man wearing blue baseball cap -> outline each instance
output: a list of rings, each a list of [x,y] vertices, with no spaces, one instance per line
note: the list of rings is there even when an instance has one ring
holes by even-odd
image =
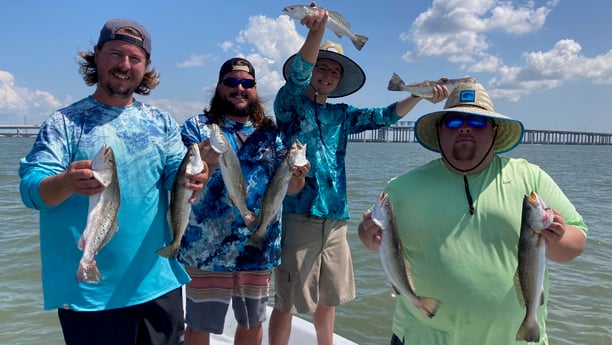
[[[43,294],[45,310],[57,309],[66,344],[178,344],[184,332],[184,322],[181,287],[191,279],[175,258],[168,259],[158,255],[155,250],[171,242],[171,233],[166,216],[169,208],[168,196],[186,151],[181,139],[179,126],[168,112],[136,100],[132,94],[146,95],[159,84],[158,73],[150,66],[151,44],[150,33],[141,25],[128,19],[113,19],[105,23],[93,52],[80,52],[80,71],[87,86],[97,85],[93,94],[53,113],[44,121],[31,151],[20,162],[20,192],[25,205],[40,212],[40,232]],[[98,196],[106,203],[105,185],[96,178],[92,158],[102,146],[114,154],[113,164],[116,168],[116,179],[113,183],[119,190],[112,194],[112,203],[119,206],[113,212],[104,212],[102,221],[114,222],[109,237],[98,239],[100,227],[91,227],[92,235],[83,231],[96,216],[90,205],[97,205]],[[191,177],[186,187],[194,191],[192,202],[209,177],[206,165],[202,172]],[[95,247],[93,260],[84,253],[99,240],[103,245]]]

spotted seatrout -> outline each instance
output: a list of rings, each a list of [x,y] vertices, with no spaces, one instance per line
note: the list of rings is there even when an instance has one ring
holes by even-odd
[[[291,146],[287,154],[276,169],[272,178],[266,189],[264,196],[262,200],[260,219],[260,223],[256,231],[251,234],[247,244],[261,248],[264,237],[268,226],[272,220],[277,214],[281,208],[284,197],[285,197],[292,173],[292,168],[296,166],[305,166],[308,162],[306,158],[306,144],[302,144],[297,140]]]
[[[189,219],[191,207],[189,200],[193,192],[184,185],[189,182],[189,175],[198,175],[204,168],[204,164],[201,158],[198,145],[194,143],[190,145],[179,167],[171,193],[171,197],[169,215],[169,222],[171,227],[173,238],[171,243],[156,251],[158,255],[168,258],[176,258],[179,249],[181,240],[185,232]]]
[[[521,306],[526,307],[526,315],[517,332],[516,341],[539,342],[540,338],[540,332],[537,317],[538,306],[544,302],[543,284],[546,265],[546,244],[544,238],[539,234],[542,230],[547,228],[552,224],[554,213],[534,191],[524,196],[521,226],[518,247],[518,267],[515,282]]]
[[[326,23],[326,27],[335,33],[339,39],[344,36],[349,38],[355,47],[359,50],[361,50],[367,41],[368,37],[351,32],[351,26],[349,23],[339,12],[335,11],[327,10],[329,15],[328,19]],[[292,5],[284,8],[283,12],[287,15],[295,19],[300,20],[308,14],[313,13],[319,9],[323,10],[323,8],[316,7],[312,7],[308,5]]]
[[[433,89],[435,85],[445,85],[449,90],[449,92],[460,84],[465,83],[476,83],[478,80],[472,77],[458,78],[459,79],[429,80],[407,84],[394,72],[388,84],[388,90],[393,91],[405,91],[410,93],[415,96],[426,98],[430,98],[433,97]]]
[[[220,153],[219,161],[222,177],[230,199],[239,212],[244,221],[245,225],[251,230],[256,226],[257,218],[252,211],[247,208],[246,203],[247,188],[246,183],[238,157],[231,144],[223,131],[218,125],[213,123],[211,126],[211,131],[210,142],[211,146],[216,152]]]
[[[76,275],[77,282],[96,283],[102,280],[102,276],[97,266],[95,258],[101,248],[107,244],[118,230],[117,215],[120,203],[120,191],[114,154],[112,148],[104,144],[93,159],[91,165],[95,179],[99,181],[105,188],[103,192],[89,196],[89,207],[86,227],[78,243],[78,248],[83,252]]]
[[[404,256],[402,243],[395,219],[394,212],[388,194],[383,192],[377,202],[372,211],[372,219],[382,230],[382,238],[379,250],[379,255],[385,272],[391,284],[397,293],[405,297],[411,302],[423,313],[431,319],[436,313],[441,304],[439,300],[427,297],[417,295],[415,291],[412,271],[410,263]]]

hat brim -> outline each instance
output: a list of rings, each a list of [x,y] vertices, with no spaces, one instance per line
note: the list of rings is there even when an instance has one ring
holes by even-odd
[[[327,97],[330,98],[335,98],[347,96],[359,90],[365,83],[366,78],[365,73],[360,66],[351,59],[341,54],[325,50],[319,50],[318,59],[329,59],[334,61],[341,65],[343,69],[343,74],[337,86]],[[291,67],[291,65],[297,54],[295,54],[288,58],[283,67],[283,75],[286,81],[287,80]]]
[[[456,112],[484,116],[493,119],[498,127],[495,141],[493,149],[495,153],[502,153],[507,152],[519,145],[522,140],[524,129],[523,124],[519,121],[498,113],[485,110],[478,107],[455,107],[427,114],[420,117],[415,124],[415,136],[418,142],[424,147],[432,151],[440,152],[437,129],[439,122],[446,113],[451,112]]]

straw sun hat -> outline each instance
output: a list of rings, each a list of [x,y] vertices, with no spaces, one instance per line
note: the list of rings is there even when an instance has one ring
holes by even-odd
[[[421,145],[428,149],[436,152],[440,152],[437,129],[438,125],[445,114],[449,112],[455,112],[479,115],[493,119],[498,127],[495,141],[493,149],[495,153],[503,153],[511,150],[517,146],[521,141],[524,130],[523,124],[519,121],[495,112],[492,102],[488,94],[482,85],[478,83],[459,84],[450,94],[444,107],[444,110],[430,113],[422,116],[417,121],[415,125],[415,134],[416,138]]]
[[[364,85],[366,78],[365,73],[359,65],[351,59],[344,55],[342,45],[330,41],[326,41],[321,45],[318,56],[318,59],[329,59],[334,61],[341,65],[343,70],[342,77],[337,86],[327,97],[330,98],[335,98],[349,95],[359,90]],[[283,67],[283,74],[285,79],[287,79],[293,62],[297,54],[295,54],[288,58]]]

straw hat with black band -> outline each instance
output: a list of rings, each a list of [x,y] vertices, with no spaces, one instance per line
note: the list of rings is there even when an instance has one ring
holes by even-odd
[[[327,97],[330,98],[337,98],[346,96],[356,92],[364,85],[366,78],[365,73],[359,65],[351,59],[347,57],[343,54],[343,49],[340,44],[329,41],[325,41],[321,46],[318,55],[318,59],[329,59],[334,61],[342,66],[342,77],[337,86]],[[295,54],[288,58],[283,67],[283,74],[285,79],[287,79],[291,68],[291,65],[297,54]]]

